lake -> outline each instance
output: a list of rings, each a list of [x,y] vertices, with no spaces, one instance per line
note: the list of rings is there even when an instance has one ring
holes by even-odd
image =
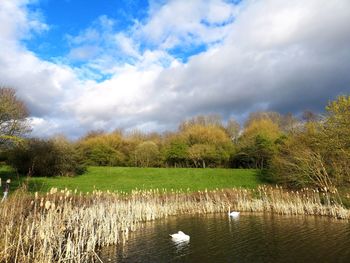
[[[105,262],[131,262],[147,263],[170,262],[199,262],[203,263],[224,262],[350,262],[350,222],[320,217],[302,216],[284,216],[268,214],[242,213],[238,219],[230,219],[227,214],[219,214],[183,216],[175,216],[156,221],[144,223],[142,228],[131,234],[124,246],[104,248],[101,253],[101,259]],[[169,235],[178,231],[181,230],[190,236],[190,242],[174,243]]]

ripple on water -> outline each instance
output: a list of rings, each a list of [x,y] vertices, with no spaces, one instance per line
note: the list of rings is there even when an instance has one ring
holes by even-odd
[[[166,219],[145,223],[143,228],[130,234],[129,239],[124,246],[104,248],[101,253],[101,257],[104,262],[137,262],[141,263],[174,262],[199,262],[203,263],[222,262],[350,262],[350,225],[347,221],[335,220],[321,217],[283,216],[267,214],[242,213],[238,219],[231,219],[225,214],[220,214],[170,217]],[[168,235],[181,230],[191,236],[190,242],[174,243]]]

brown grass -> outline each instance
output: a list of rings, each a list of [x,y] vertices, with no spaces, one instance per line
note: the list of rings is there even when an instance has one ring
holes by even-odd
[[[264,186],[255,190],[235,189],[228,189],[209,191],[201,191],[193,193],[180,191],[166,192],[162,190],[140,191],[135,189],[131,194],[103,192],[97,191],[89,194],[83,194],[67,190],[61,191],[53,189],[45,195],[30,195],[24,190],[20,190],[15,193],[5,202],[0,205],[1,228],[0,237],[0,262],[99,262],[97,252],[100,247],[117,244],[122,245],[128,237],[128,232],[137,230],[142,222],[175,215],[184,214],[228,212],[229,207],[233,210],[259,212],[269,212],[292,215],[318,215],[346,219],[350,219],[350,212],[334,200],[331,195],[307,189],[297,192],[286,191],[279,187],[268,187]]]

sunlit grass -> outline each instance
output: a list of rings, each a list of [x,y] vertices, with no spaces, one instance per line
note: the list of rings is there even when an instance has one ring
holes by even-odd
[[[54,178],[34,177],[30,179],[29,187],[30,191],[38,191],[45,192],[54,187],[61,189],[77,189],[83,192],[90,192],[96,189],[100,190],[121,191],[129,192],[133,189],[150,189],[185,190],[189,189],[193,191],[208,189],[240,187],[249,189],[256,188],[260,183],[256,170],[240,169],[202,169],[180,168],[142,168],[120,167],[89,167],[86,173],[82,175],[74,177],[60,177]]]

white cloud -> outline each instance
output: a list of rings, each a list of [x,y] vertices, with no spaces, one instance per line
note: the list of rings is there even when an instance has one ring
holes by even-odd
[[[119,33],[115,35],[115,40],[117,44],[125,55],[137,58],[141,57],[140,56],[140,52],[138,47],[131,38],[128,37],[121,33]]]
[[[48,30],[49,27],[42,20],[42,18],[39,12],[30,12],[26,7],[30,4],[36,1],[32,0],[2,0],[0,4],[0,40],[3,45],[8,44],[15,44],[18,40],[23,39],[29,38],[31,34],[36,32],[39,33]]]
[[[191,1],[181,0],[172,1],[158,8],[154,8],[149,19],[146,24],[141,24],[136,30],[141,32],[140,35],[141,39],[164,49],[170,49],[180,45],[201,44],[199,43],[209,44],[216,41],[220,41],[227,35],[229,26],[232,22],[233,17],[237,12],[237,7],[224,1],[209,1],[195,0]]]
[[[27,5],[35,1],[13,0],[6,0],[1,2],[0,7],[0,23],[2,24],[0,31],[0,84],[16,87],[19,96],[28,104],[33,115],[47,115],[60,114],[60,103],[65,98],[67,90],[78,84],[74,71],[70,67],[41,60],[34,54],[26,49],[20,41],[24,38],[30,38],[32,34],[38,33],[38,29],[45,28],[49,28],[40,20],[33,20],[41,18],[35,12],[34,14],[27,9]]]
[[[97,120],[113,121],[113,119],[130,118],[137,115],[141,115],[152,109],[152,106],[147,103],[152,100],[151,96],[155,92],[153,84],[162,69],[159,67],[154,67],[144,71],[141,71],[136,68],[128,68],[111,79],[98,84],[93,83],[89,88],[87,86],[79,98],[75,98],[70,102],[67,103],[67,107],[73,112],[75,113],[80,122],[84,124],[88,123],[92,123]]]
[[[100,51],[100,50],[97,46],[91,45],[92,46],[86,45],[85,46],[81,46],[76,48],[71,49],[68,55],[68,57],[74,60],[85,61],[93,58],[97,56]]]
[[[174,127],[180,120],[193,114],[215,112],[227,115],[243,116],[251,110],[266,109],[295,112],[307,108],[319,109],[330,99],[340,93],[349,93],[350,77],[350,2],[346,0],[244,1],[238,6],[222,1],[170,1],[164,5],[152,4],[148,18],[142,22],[136,21],[134,26],[123,32],[115,32],[113,26],[115,21],[103,16],[77,36],[68,36],[72,48],[69,58],[89,61],[78,68],[63,64],[44,61],[26,49],[20,41],[35,31],[47,28],[40,17],[30,14],[24,0],[5,0],[0,8],[0,46],[0,83],[16,86],[19,94],[29,105],[33,113],[34,134],[50,134],[62,132],[74,137],[89,129],[105,129],[112,130],[117,127],[152,129]],[[178,46],[184,48],[199,44],[208,44],[208,50],[194,56],[184,63],[168,51]],[[110,76],[102,81],[100,74]]]

